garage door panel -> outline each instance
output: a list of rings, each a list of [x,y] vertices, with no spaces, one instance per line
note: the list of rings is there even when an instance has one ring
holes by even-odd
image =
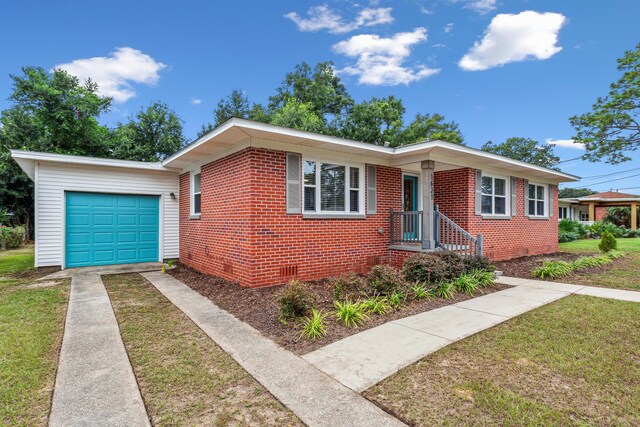
[[[72,267],[157,261],[159,252],[159,200],[158,196],[117,195],[68,192],[66,196],[66,267]]]

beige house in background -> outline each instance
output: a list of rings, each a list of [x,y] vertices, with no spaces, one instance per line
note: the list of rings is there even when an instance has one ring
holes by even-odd
[[[564,198],[558,200],[559,210],[559,220],[564,219],[576,220],[583,223],[590,224],[603,219],[609,207],[631,207],[631,229],[637,229],[638,219],[637,214],[638,206],[640,206],[640,196],[622,193],[614,191],[608,191],[578,198]]]

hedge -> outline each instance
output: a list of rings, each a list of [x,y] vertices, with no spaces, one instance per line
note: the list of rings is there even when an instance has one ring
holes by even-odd
[[[26,235],[26,229],[22,226],[8,227],[0,227],[0,249],[6,249],[17,248],[21,246],[25,243]]]

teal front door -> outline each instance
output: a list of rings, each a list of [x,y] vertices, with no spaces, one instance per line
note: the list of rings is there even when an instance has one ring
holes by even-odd
[[[403,208],[405,212],[414,212],[418,211],[418,177],[411,175],[403,175]],[[404,239],[406,241],[418,240],[419,235],[420,219],[418,214],[407,216],[404,217],[403,229]]]
[[[77,267],[146,262],[154,262],[159,260],[159,196],[67,192],[65,196],[66,213],[65,244],[65,267]]]

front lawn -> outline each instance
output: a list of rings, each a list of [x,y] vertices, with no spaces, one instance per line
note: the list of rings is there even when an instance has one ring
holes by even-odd
[[[618,238],[618,249],[626,254],[625,258],[616,259],[612,263],[596,268],[589,268],[575,272],[568,276],[550,280],[581,285],[612,288],[640,291],[640,238]],[[541,265],[542,261],[565,261],[569,263],[582,256],[599,254],[598,245],[600,241],[596,239],[583,239],[577,241],[559,244],[559,253],[525,257],[496,263],[498,269],[503,271],[506,276],[536,279],[532,274],[532,270]]]
[[[365,392],[365,396],[410,425],[495,425],[508,426],[523,425],[536,426],[561,425],[640,425],[640,334],[633,332],[640,330],[640,304],[574,295],[521,316],[443,349],[406,368]]]
[[[33,268],[33,246],[26,246],[20,249],[0,251],[0,425],[46,425],[49,412],[63,330],[69,290],[68,281],[47,283],[42,287],[33,285],[33,281],[39,276]]]
[[[141,276],[137,274],[103,276],[119,324],[121,333],[147,409],[153,425],[300,425],[299,420],[270,394],[186,316]]]

